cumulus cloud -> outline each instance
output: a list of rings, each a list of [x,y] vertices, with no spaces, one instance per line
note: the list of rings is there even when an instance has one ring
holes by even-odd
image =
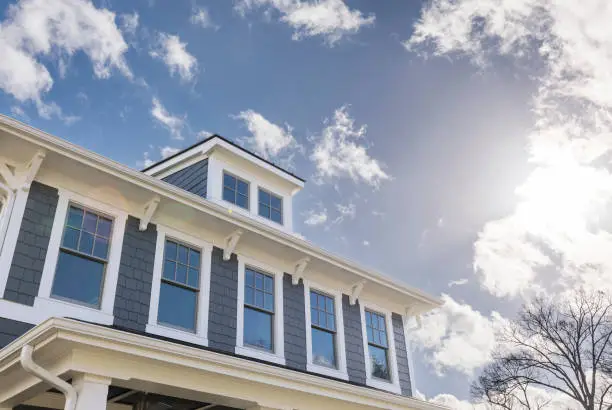
[[[315,209],[309,210],[305,213],[306,218],[304,222],[307,225],[312,226],[316,226],[321,225],[326,223],[328,219],[327,209],[321,206],[320,205],[320,209],[316,210]]]
[[[129,14],[124,14],[120,15],[120,23],[122,31],[131,35],[135,35],[137,29],[139,25],[139,14],[136,12]]]
[[[250,136],[238,138],[238,141],[262,156],[267,159],[273,159],[283,161],[286,165],[290,164],[296,151],[300,151],[301,147],[292,134],[293,129],[287,124],[283,127],[273,123],[268,120],[259,113],[249,109],[232,117],[243,122],[251,134]]]
[[[492,353],[496,346],[498,333],[507,322],[499,313],[493,311],[488,318],[466,304],[459,303],[447,295],[442,295],[443,306],[423,317],[423,323],[421,327],[410,332],[410,337],[414,347],[426,351],[425,358],[435,369],[439,374],[443,374],[445,370],[452,369],[469,376],[473,375],[475,370],[490,362]]]
[[[203,28],[210,28],[216,30],[220,27],[215,24],[212,20],[208,11],[205,7],[197,6],[193,8],[191,17],[190,18],[190,22],[195,25],[199,26]]]
[[[158,37],[157,42],[154,47],[149,53],[151,57],[158,59],[164,62],[168,68],[173,77],[177,73],[182,81],[187,82],[194,80],[198,67],[198,63],[196,58],[186,50],[187,43],[183,43],[177,35],[172,35],[165,33],[160,33]]]
[[[6,18],[0,25],[0,89],[22,102],[32,101],[42,115],[49,114],[49,106],[43,102],[44,95],[51,90],[54,82],[52,76],[40,59],[56,59],[60,67],[66,68],[66,63],[76,52],[83,52],[92,63],[95,76],[99,78],[107,78],[115,70],[132,79],[132,74],[124,58],[128,46],[115,22],[115,14],[105,9],[98,9],[88,0],[23,0],[8,7]]]
[[[342,222],[346,219],[354,219],[356,216],[356,205],[352,202],[345,204],[337,204],[335,205],[338,215],[332,222],[334,224],[338,224]]]
[[[160,154],[162,158],[163,159],[164,159],[173,155],[180,151],[180,149],[178,148],[167,146],[165,146],[160,148]]]
[[[468,283],[470,281],[466,278],[462,278],[460,279],[451,281],[448,283],[448,287],[458,286],[462,286]]]
[[[512,214],[486,224],[475,243],[474,267],[484,289],[497,296],[514,297],[535,291],[558,292],[578,286],[612,289],[612,236],[604,221],[609,218],[612,200],[612,176],[609,171],[612,148],[612,63],[612,28],[609,23],[612,16],[612,4],[596,0],[568,0],[560,2],[541,0],[502,0],[494,2],[483,0],[433,0],[424,9],[412,36],[405,44],[410,49],[448,56],[458,55],[467,56],[479,66],[492,66],[495,56],[505,56],[520,62],[523,68],[537,66],[529,75],[534,75],[539,84],[532,100],[535,122],[532,130],[526,137],[528,153],[535,170],[517,190],[517,206]]]
[[[185,138],[182,135],[182,130],[185,125],[186,117],[182,117],[170,114],[162,104],[157,98],[153,98],[152,103],[151,114],[154,119],[165,128],[169,131],[173,139],[181,140]]]
[[[363,182],[373,187],[378,188],[382,182],[391,178],[383,169],[383,165],[369,155],[366,139],[366,126],[355,127],[354,119],[350,117],[347,106],[343,106],[335,111],[333,118],[325,121],[326,126],[319,136],[314,137],[315,145],[310,157],[316,167],[315,181],[321,183],[327,180],[348,177],[355,182]]]
[[[298,40],[308,37],[322,36],[327,45],[332,46],[344,37],[355,34],[362,28],[373,25],[376,17],[372,14],[364,15],[360,10],[350,9],[343,0],[314,0],[310,1],[292,0],[239,0],[235,7],[238,12],[243,15],[249,10],[260,7],[265,8],[268,15],[274,12],[278,12],[281,21],[287,24],[294,30],[293,39]]]

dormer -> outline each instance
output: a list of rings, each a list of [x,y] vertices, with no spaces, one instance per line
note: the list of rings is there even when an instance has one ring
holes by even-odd
[[[303,188],[305,181],[290,172],[218,135],[214,135],[143,170],[148,175],[154,176],[225,207],[232,212],[237,212],[289,233],[293,233],[293,196]]]

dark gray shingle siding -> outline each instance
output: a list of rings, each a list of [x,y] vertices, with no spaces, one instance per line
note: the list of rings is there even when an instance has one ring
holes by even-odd
[[[393,334],[397,359],[398,373],[402,395],[407,396],[412,396],[409,362],[406,347],[403,320],[402,316],[394,312],[392,316]]]
[[[207,195],[207,183],[208,159],[204,159],[183,169],[165,177],[162,180],[178,187],[205,198]]]
[[[157,231],[155,225],[149,224],[146,231],[139,231],[139,219],[129,216],[127,220],[120,263],[119,274],[115,299],[114,312],[114,324],[123,327],[139,331],[145,331],[148,320],[152,283],[154,261],[156,248]]]
[[[7,345],[25,333],[29,330],[34,326],[30,324],[9,319],[5,318],[0,318],[0,349],[4,348]]]
[[[361,317],[359,302],[352,306],[350,305],[348,295],[342,295],[342,302],[344,326],[346,351],[347,368],[349,381],[360,384],[366,384],[366,376]]]
[[[34,181],[31,186],[23,217],[4,295],[5,299],[30,306],[34,305],[34,300],[38,293],[40,283],[58,200],[58,190]]]
[[[291,368],[302,370],[306,370],[307,355],[306,348],[306,333],[304,287],[302,281],[297,285],[293,286],[291,275],[285,273],[283,279],[284,341],[285,355],[286,365]]]
[[[210,299],[208,333],[209,347],[233,353],[236,345],[237,307],[238,263],[236,254],[232,254],[230,261],[223,261],[223,250],[214,246],[212,255],[210,289]]]

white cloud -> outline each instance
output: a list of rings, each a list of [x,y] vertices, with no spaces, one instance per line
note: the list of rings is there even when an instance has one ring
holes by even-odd
[[[137,29],[139,25],[139,14],[136,12],[129,14],[123,14],[119,16],[120,23],[122,31],[131,35],[135,35]]]
[[[333,121],[325,120],[326,125],[320,136],[315,137],[315,146],[310,158],[315,164],[317,171],[314,179],[320,183],[326,180],[345,177],[349,177],[356,182],[364,182],[369,185],[376,188],[384,181],[391,178],[384,170],[380,162],[369,155],[365,145],[366,125],[355,128],[354,119],[350,117],[347,105],[335,110]]]
[[[288,155],[287,162],[290,162],[296,150],[301,150],[301,148],[297,143],[295,138],[292,134],[292,128],[286,123],[284,128],[267,120],[261,114],[249,109],[241,112],[232,118],[244,121],[245,125],[251,134],[249,137],[242,137],[237,140],[242,143],[262,156],[267,159],[278,159],[280,154],[284,154]]]
[[[443,374],[446,369],[453,369],[471,377],[476,369],[490,362],[493,350],[496,346],[496,334],[506,322],[497,312],[492,312],[488,318],[468,305],[459,303],[447,295],[441,295],[444,305],[436,310],[424,316],[422,327],[410,332],[410,337],[415,347],[426,351],[425,360],[432,364],[439,374]]]
[[[20,117],[27,121],[31,120],[30,119],[28,115],[25,112],[20,106],[12,106],[10,110],[11,110],[11,114],[16,117]]]
[[[198,67],[198,63],[196,58],[186,50],[187,43],[182,43],[177,35],[172,35],[164,33],[160,33],[156,44],[149,54],[154,58],[162,60],[166,65],[170,71],[171,75],[178,74],[182,81],[190,82],[194,80]]]
[[[243,15],[249,10],[258,7],[265,7],[269,16],[274,10],[280,14],[280,20],[294,29],[293,40],[300,40],[307,37],[320,36],[324,38],[325,43],[332,46],[346,36],[356,34],[361,28],[373,25],[376,17],[372,14],[366,16],[361,11],[349,8],[343,0],[318,0],[312,1],[290,0],[241,0],[236,3],[236,10]]]
[[[342,222],[346,219],[354,219],[356,216],[356,204],[350,202],[345,205],[343,204],[335,204],[336,209],[339,214],[332,222],[334,224],[338,224]]]
[[[362,242],[363,246],[369,247],[370,246],[370,242],[367,240],[365,240]]]
[[[88,0],[23,0],[8,7],[7,16],[0,26],[0,89],[22,102],[33,101],[44,116],[45,105],[42,101],[45,94],[51,90],[54,82],[50,73],[44,65],[39,61],[39,57],[56,59],[61,68],[76,52],[82,52],[87,55],[93,66],[95,76],[99,78],[108,78],[115,69],[131,79],[132,74],[124,58],[128,46],[115,23],[115,14],[105,9],[98,9]]]
[[[309,210],[305,213],[306,218],[304,222],[307,225],[312,226],[316,226],[321,225],[326,223],[328,219],[327,209],[322,207],[318,210]]]
[[[197,6],[193,8],[191,17],[190,18],[190,22],[195,25],[197,25],[203,28],[210,28],[216,30],[220,27],[215,24],[212,20],[208,11],[205,7]]]
[[[180,151],[180,149],[178,148],[167,146],[165,146],[160,148],[160,154],[162,158],[163,159],[164,159],[173,155]]]
[[[197,138],[201,138],[204,139],[209,137],[215,134],[211,132],[206,130],[201,130],[196,134]]]
[[[157,98],[153,98],[152,103],[151,115],[152,115],[154,119],[167,129],[170,133],[173,139],[181,140],[185,138],[182,135],[182,131],[185,124],[186,118],[173,115],[169,113]]]
[[[612,200],[612,176],[608,169],[612,152],[612,67],[612,28],[609,22],[612,18],[612,4],[598,0],[567,0],[563,2],[539,0],[501,0],[494,2],[483,0],[433,0],[425,7],[411,39],[404,44],[413,51],[430,45],[435,55],[466,55],[479,65],[490,65],[496,55],[506,56],[520,62],[521,68],[537,67],[536,71],[527,73],[537,78],[538,86],[532,100],[535,122],[532,132],[527,136],[529,156],[535,170],[517,190],[518,202],[512,214],[486,224],[475,245],[474,266],[483,287],[494,295],[513,297],[536,291],[557,292],[580,285],[612,289],[612,234],[604,222],[609,217]]]
[[[451,281],[448,283],[448,287],[459,286],[461,286],[466,284],[470,281],[466,278],[462,278],[460,279]]]

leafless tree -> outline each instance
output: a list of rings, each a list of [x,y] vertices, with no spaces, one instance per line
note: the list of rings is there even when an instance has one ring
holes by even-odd
[[[549,401],[531,393],[542,389],[550,393],[557,393],[575,400],[576,407],[588,410],[612,410],[612,297],[602,292],[592,292],[578,291],[571,296],[554,300],[546,298],[538,298],[523,307],[516,321],[512,322],[502,333],[492,363],[487,366],[472,387],[472,395],[489,403],[495,408],[511,410],[522,409],[543,409],[549,405]]]

